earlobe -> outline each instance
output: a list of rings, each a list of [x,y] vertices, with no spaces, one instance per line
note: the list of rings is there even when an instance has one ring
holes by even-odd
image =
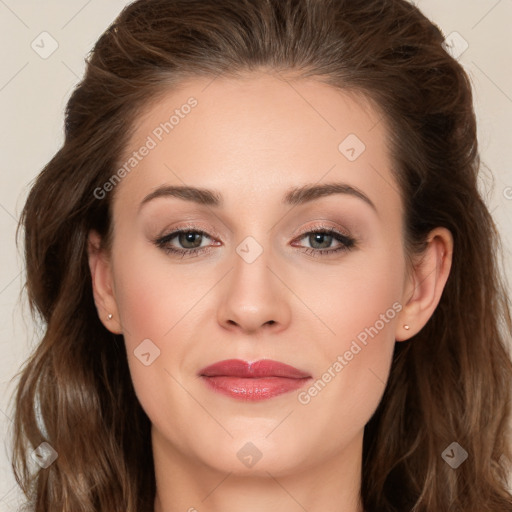
[[[405,341],[419,332],[428,321],[434,312],[439,302],[451,269],[453,249],[453,236],[448,229],[440,227],[430,231],[427,239],[428,244],[420,260],[415,266],[405,288],[403,299],[404,306],[401,312],[395,335],[396,341]]]
[[[114,292],[111,266],[110,260],[101,248],[101,237],[97,232],[92,230],[89,234],[88,241],[88,260],[91,277],[94,300],[99,317],[104,326],[110,331],[116,334],[122,334],[122,329],[119,320],[118,310]]]

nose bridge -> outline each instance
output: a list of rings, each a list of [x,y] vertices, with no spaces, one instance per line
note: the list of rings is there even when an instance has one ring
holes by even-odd
[[[272,270],[274,265],[269,237],[263,232],[257,235],[247,235],[235,247],[233,258],[233,268],[227,279],[219,312],[219,322],[225,325],[235,323],[244,330],[255,330],[266,324],[284,324],[288,321],[289,313],[283,286]]]

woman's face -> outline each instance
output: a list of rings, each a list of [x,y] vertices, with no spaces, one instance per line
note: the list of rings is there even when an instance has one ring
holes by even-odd
[[[110,311],[114,318],[104,324],[124,335],[132,379],[138,398],[153,424],[153,446],[162,453],[225,471],[281,474],[311,467],[336,455],[350,457],[361,450],[363,430],[383,395],[396,339],[405,339],[403,308],[413,290],[406,274],[402,235],[403,208],[385,142],[385,128],[376,111],[362,100],[315,81],[285,81],[261,72],[246,79],[191,80],[159,102],[140,119],[123,163],[127,164],[114,191],[113,210],[114,232],[111,258],[101,279],[111,287],[112,302],[106,297],[101,317]],[[250,373],[250,362],[270,360],[296,368],[294,373],[272,364],[253,365],[263,373]],[[223,365],[215,371],[203,370],[214,363],[237,359],[244,363]]]

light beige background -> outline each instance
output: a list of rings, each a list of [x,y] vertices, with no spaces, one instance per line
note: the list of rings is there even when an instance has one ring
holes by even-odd
[[[19,495],[10,467],[8,438],[12,425],[12,393],[15,386],[10,381],[28,355],[38,336],[28,314],[25,298],[18,299],[25,274],[21,254],[15,247],[15,227],[31,182],[63,142],[63,120],[65,105],[73,88],[83,74],[85,56],[102,32],[128,2],[124,0],[48,0],[41,2],[34,0],[0,0],[0,45],[2,58],[0,72],[0,107],[2,114],[0,125],[1,156],[0,165],[0,345],[0,438],[7,439],[0,454],[0,512],[10,512],[18,509]],[[503,237],[506,275],[512,283],[512,142],[511,138],[512,92],[510,25],[512,18],[512,0],[420,0],[415,2],[425,14],[439,26],[449,41],[454,31],[459,33],[469,46],[459,59],[469,73],[474,87],[476,108],[479,124],[479,140],[484,172],[481,183],[488,204]],[[31,47],[33,41],[40,42],[40,34],[46,31],[58,42],[58,49],[45,60]]]

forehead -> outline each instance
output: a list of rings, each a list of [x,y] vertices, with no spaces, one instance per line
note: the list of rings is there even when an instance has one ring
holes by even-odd
[[[235,199],[241,204],[260,206],[266,201],[281,200],[284,191],[306,183],[345,182],[363,190],[382,206],[399,203],[398,189],[391,174],[391,164],[386,143],[386,128],[380,113],[365,97],[354,92],[344,91],[313,79],[290,80],[266,73],[252,73],[240,78],[200,78],[189,80],[159,98],[136,120],[136,128],[121,163],[129,170],[117,188],[115,202],[138,205],[146,195],[162,184],[191,185],[222,191],[226,204]]]

